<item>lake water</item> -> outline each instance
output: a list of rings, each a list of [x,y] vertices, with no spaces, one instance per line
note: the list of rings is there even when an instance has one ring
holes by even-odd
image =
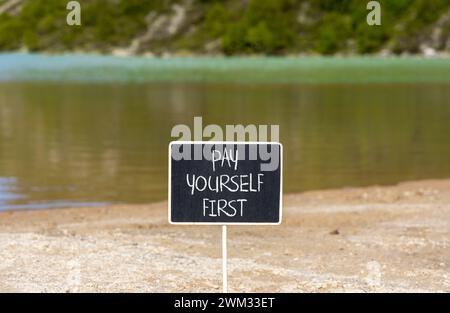
[[[256,82],[234,83],[230,81],[157,81],[153,80],[112,82],[107,80],[51,79],[44,75],[27,79],[26,70],[17,76],[10,76],[19,66],[12,65],[0,56],[0,125],[0,210],[64,207],[110,203],[143,203],[162,200],[167,198],[167,150],[172,126],[181,123],[192,126],[194,116],[203,116],[203,124],[280,124],[280,140],[285,146],[284,192],[296,192],[315,189],[395,183],[407,180],[450,177],[450,83],[444,81],[438,82],[352,83],[344,82],[284,83]]]

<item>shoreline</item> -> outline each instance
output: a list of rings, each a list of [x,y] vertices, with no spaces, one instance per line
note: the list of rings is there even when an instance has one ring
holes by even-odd
[[[198,53],[186,51],[179,51],[162,53],[160,54],[150,52],[140,53],[124,53],[123,47],[114,47],[110,52],[105,52],[98,50],[54,50],[30,51],[26,49],[8,50],[4,50],[0,51],[0,55],[16,54],[31,55],[56,56],[97,56],[123,58],[166,59],[176,58],[197,59],[241,59],[276,58],[274,59],[288,58],[292,59],[299,58],[336,58],[341,59],[362,58],[385,59],[446,59],[450,58],[450,51],[437,51],[433,54],[419,53],[398,53],[382,51],[373,53],[361,54],[348,52],[346,53],[324,54],[303,52],[299,53],[273,54],[254,53],[244,54],[246,53],[228,55],[221,53]]]
[[[233,292],[382,292],[386,291],[411,292],[450,292],[450,179],[407,182],[393,186],[349,188],[291,194],[284,197],[283,221],[281,226],[230,226],[228,239],[229,251],[229,289]],[[131,291],[158,292],[220,292],[221,286],[220,226],[177,226],[167,224],[167,202],[159,202],[146,205],[116,205],[103,207],[0,212],[0,291],[69,292],[126,292]]]

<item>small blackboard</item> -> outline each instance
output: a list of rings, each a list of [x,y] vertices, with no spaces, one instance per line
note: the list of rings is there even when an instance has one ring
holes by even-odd
[[[280,224],[282,217],[282,145],[278,143],[240,142],[190,142],[174,141],[169,146],[169,223],[177,224]]]

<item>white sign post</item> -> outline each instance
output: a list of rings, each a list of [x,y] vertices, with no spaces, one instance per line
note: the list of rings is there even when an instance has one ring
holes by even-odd
[[[223,293],[227,293],[228,291],[227,271],[227,225],[222,225],[222,260],[223,280]]]

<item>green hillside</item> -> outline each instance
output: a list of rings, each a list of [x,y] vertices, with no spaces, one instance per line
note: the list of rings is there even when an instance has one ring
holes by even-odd
[[[82,11],[82,26],[67,26],[66,21],[66,0],[0,0],[0,51],[18,50],[59,52],[70,51],[94,51],[108,53],[141,54],[150,53],[159,55],[166,53],[189,54],[268,54],[272,55],[287,54],[342,54],[401,53],[450,52],[450,0],[381,0],[382,10],[382,26],[368,26],[366,22],[367,10],[365,0],[153,0],[80,0]]]

